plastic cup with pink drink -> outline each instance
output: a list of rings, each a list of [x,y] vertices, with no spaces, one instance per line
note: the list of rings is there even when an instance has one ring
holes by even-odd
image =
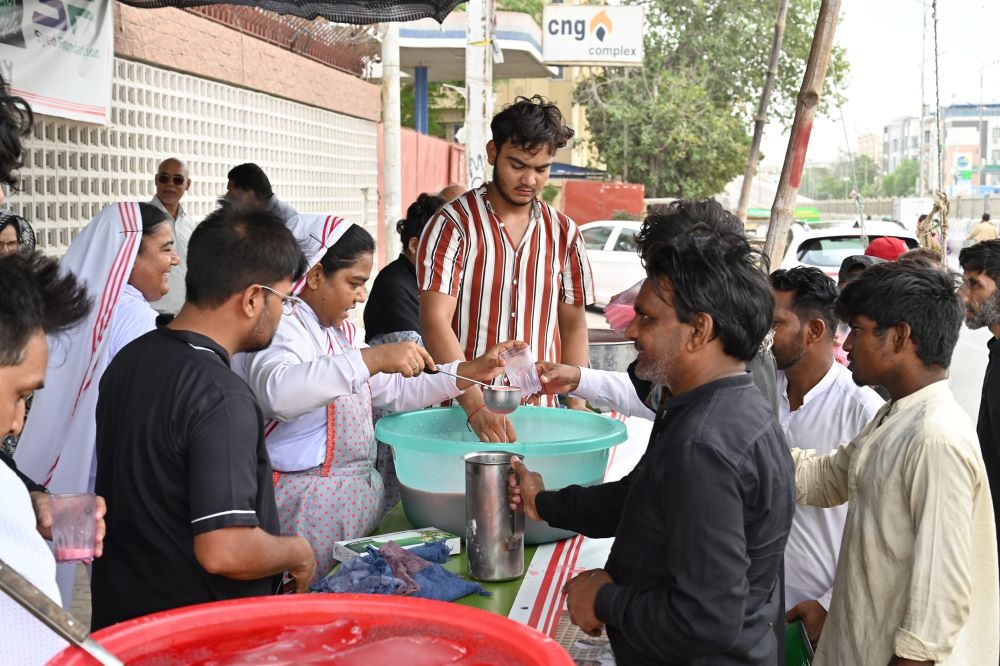
[[[56,560],[60,562],[68,562],[90,560],[94,558],[96,524],[95,520],[96,504],[96,495],[92,493],[81,493],[77,494],[55,494],[51,496],[51,509],[53,522],[52,531]]]
[[[536,358],[530,347],[521,347],[514,349],[510,349],[500,353],[499,357],[503,361],[505,373],[510,386],[520,388],[522,400],[540,392],[541,386],[536,367]]]

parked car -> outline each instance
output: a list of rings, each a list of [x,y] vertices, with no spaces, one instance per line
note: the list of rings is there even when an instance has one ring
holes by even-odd
[[[626,290],[647,276],[636,251],[635,235],[641,227],[641,221],[609,220],[584,223],[580,227],[593,273],[596,305],[605,306],[613,295]]]
[[[861,229],[855,226],[855,221],[806,224],[794,223],[789,232],[786,252],[778,267],[786,269],[802,265],[817,267],[833,278],[837,277],[841,264],[848,256],[864,254],[865,248],[861,236]],[[881,237],[895,237],[903,241],[909,250],[916,248],[920,245],[917,237],[899,222],[866,221],[865,229],[869,242]]]
[[[612,296],[627,289],[646,276],[636,251],[635,235],[641,227],[641,221],[603,220],[580,225],[594,277],[596,306],[605,306]],[[865,253],[860,230],[850,221],[808,224],[794,223],[789,232],[785,255],[783,261],[772,263],[772,269],[805,265],[817,267],[833,278],[837,277],[841,263],[848,256]],[[886,236],[900,238],[910,250],[919,246],[917,237],[899,222],[867,221],[865,227],[869,241]],[[751,243],[763,243],[763,239],[750,239]]]

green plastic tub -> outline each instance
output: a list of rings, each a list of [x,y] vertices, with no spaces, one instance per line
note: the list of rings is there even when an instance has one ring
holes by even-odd
[[[474,451],[506,451],[523,456],[529,469],[541,473],[547,489],[558,489],[572,484],[591,485],[602,482],[607,467],[610,449],[627,440],[625,423],[593,413],[574,410],[526,406],[519,408],[509,416],[518,436],[518,442],[503,444],[480,443],[467,426],[464,410],[458,406],[420,410],[397,414],[380,419],[376,427],[376,438],[393,447],[396,469],[401,485],[401,496],[405,513],[414,527],[434,526],[464,536],[465,532],[464,465],[461,456]],[[568,537],[573,533],[528,520],[526,524],[525,541],[529,544],[545,543]]]

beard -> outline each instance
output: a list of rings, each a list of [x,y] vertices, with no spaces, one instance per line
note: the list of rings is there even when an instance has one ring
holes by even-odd
[[[775,345],[770,348],[774,357],[777,370],[786,370],[800,362],[805,354],[805,347],[801,344],[801,340],[797,340],[798,344],[779,347]]]
[[[514,200],[510,189],[504,181],[498,169],[494,169],[493,180],[497,193],[509,204],[513,206],[528,206],[532,204],[532,199],[525,203],[525,202]]]
[[[966,307],[965,321],[968,328],[973,329],[977,329],[994,325],[1000,322],[1000,288],[993,292],[987,300],[975,308]]]
[[[270,346],[277,329],[277,323],[273,323],[267,309],[265,307],[249,335],[247,343],[243,351],[247,353],[251,353],[260,351]]]

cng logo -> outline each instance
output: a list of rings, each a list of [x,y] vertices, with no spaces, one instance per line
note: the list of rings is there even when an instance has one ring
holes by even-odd
[[[589,30],[599,41],[603,42],[605,38],[610,34],[613,28],[613,24],[606,11],[602,10],[590,20]]]
[[[554,19],[547,22],[547,30],[550,35],[557,36],[571,36],[577,41],[583,41],[589,33],[602,42],[612,33],[613,23],[605,10],[602,10],[588,22],[583,19],[568,19],[558,20]]]
[[[641,66],[643,61],[644,10],[642,6],[622,5],[607,6],[548,4],[544,8],[543,23],[543,60],[548,64],[572,65],[583,64],[626,66]]]

